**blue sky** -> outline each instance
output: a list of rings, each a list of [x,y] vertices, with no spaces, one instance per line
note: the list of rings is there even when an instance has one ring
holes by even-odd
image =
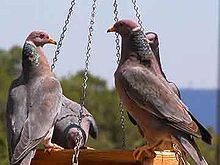
[[[164,1],[160,0],[139,0],[138,2],[145,31],[153,31],[158,33],[160,41],[160,47],[162,63],[165,72],[170,80],[175,82],[180,87],[203,88],[214,88],[217,86],[218,56],[218,0],[212,0],[207,1],[203,0],[185,0],[180,1],[168,0]],[[46,31],[58,41],[59,37],[71,1],[34,0],[23,0],[19,1],[5,0],[1,0],[0,13],[1,22],[0,39],[0,48],[7,49],[16,44],[22,46],[27,35],[34,30],[42,30]],[[76,4],[61,52],[55,71],[59,77],[73,73],[83,68],[87,43],[87,36],[91,6],[91,0],[77,0]],[[114,35],[106,33],[107,28],[113,24],[113,9],[111,0],[98,0],[97,13],[95,27],[92,53],[90,67],[90,72],[107,80],[110,87],[114,86],[113,75],[117,65],[116,63]],[[125,18],[136,19],[131,0],[119,0],[119,18]],[[50,63],[54,54],[55,47],[46,45],[45,49]]]

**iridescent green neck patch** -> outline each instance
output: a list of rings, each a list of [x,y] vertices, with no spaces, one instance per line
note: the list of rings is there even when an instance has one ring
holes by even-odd
[[[31,65],[36,66],[40,65],[39,64],[39,60],[40,56],[37,52],[36,47],[32,44],[28,42],[27,41],[24,45],[23,50],[23,55],[28,58],[28,59],[31,63]]]

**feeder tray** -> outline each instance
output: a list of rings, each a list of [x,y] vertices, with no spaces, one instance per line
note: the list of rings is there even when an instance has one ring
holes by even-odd
[[[137,161],[134,160],[132,154],[133,150],[94,150],[82,149],[81,151],[80,149],[79,161],[79,165],[132,165],[178,165],[178,161],[176,160],[175,153],[167,151],[159,152],[161,151],[156,151],[157,156],[153,159],[147,159],[143,162]],[[72,160],[73,150],[66,149],[62,151],[53,152],[49,153],[44,152],[44,150],[37,150],[35,156],[32,160],[32,161],[31,165],[72,165]]]

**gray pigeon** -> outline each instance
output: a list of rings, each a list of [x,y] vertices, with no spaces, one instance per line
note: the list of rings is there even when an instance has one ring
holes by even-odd
[[[60,83],[54,76],[50,69],[50,67],[43,51],[43,46],[48,43],[57,44],[47,33],[39,31],[33,31],[27,38],[23,46],[22,59],[22,72],[19,78],[13,81],[9,90],[6,115],[7,121],[7,126],[8,144],[10,164],[14,164],[29,165],[35,153],[37,146],[41,141],[48,150],[59,150],[64,148],[50,142],[51,140],[55,122],[58,115],[61,109],[62,101],[62,91]]]
[[[130,20],[121,20],[114,24],[114,26],[107,31],[110,32],[116,32],[120,34],[122,38],[122,49],[121,58],[117,69],[115,73],[115,82],[117,91],[124,104],[124,105],[129,113],[136,122],[139,128],[141,135],[149,142],[144,146],[140,147],[135,150],[133,154],[134,158],[138,160],[142,160],[146,157],[155,157],[156,155],[154,149],[164,143],[169,141],[174,144],[176,144],[181,151],[187,152],[198,165],[206,165],[207,163],[201,154],[195,142],[193,137],[201,138],[206,143],[211,144],[211,136],[207,131],[203,132],[200,127],[194,119],[189,113],[188,107],[183,103],[170,86],[168,82],[160,72],[157,60],[148,43],[144,34],[138,24]]]
[[[80,135],[83,139],[81,142],[80,147],[85,147],[85,145],[88,139],[89,134],[93,138],[97,138],[98,133],[98,129],[95,120],[91,114],[84,108],[83,107],[82,120],[80,127],[78,123],[78,118],[80,114],[81,106],[77,103],[63,96],[63,100],[62,107],[61,111],[55,124],[54,132],[53,136],[52,141],[53,142],[65,148],[67,148],[74,149],[76,145],[76,138]]]
[[[167,81],[170,85],[170,86],[173,90],[175,94],[177,94],[180,99],[181,99],[181,95],[180,91],[174,82],[172,82],[168,81],[166,76],[163,70],[162,71],[162,67],[160,59],[159,46],[159,42],[158,35],[154,32],[147,32],[145,35],[147,39],[152,51],[153,51],[153,53],[156,57],[158,64],[160,68],[160,70],[163,76]],[[210,136],[209,132],[205,129],[203,125],[193,116],[191,112],[188,112],[191,117],[196,124],[197,124],[201,132],[202,135],[202,139],[203,137],[205,142],[207,138],[208,139],[212,137],[206,137],[207,135]]]
[[[146,38],[147,39],[152,51],[153,51],[153,53],[155,56],[158,63],[158,65],[160,69],[160,71],[163,76],[167,81],[170,85],[170,86],[177,95],[181,98],[181,95],[179,90],[175,83],[168,81],[166,76],[163,70],[162,71],[162,66],[160,58],[159,47],[159,42],[158,35],[156,33],[152,32],[148,32],[145,34]]]
[[[160,58],[159,49],[159,42],[158,35],[156,33],[152,32],[148,32],[145,34],[148,44],[149,42],[149,45],[152,51],[156,58],[156,60],[158,64],[159,65],[155,66],[159,68],[155,69],[159,72],[157,73],[160,74],[166,79],[170,86],[173,90],[179,97],[180,99],[181,97],[180,92],[175,83],[168,81],[166,76],[163,70],[162,71],[162,66]],[[130,114],[128,113],[129,118],[134,125],[137,125],[136,121],[132,118]],[[166,149],[168,149],[167,147]]]

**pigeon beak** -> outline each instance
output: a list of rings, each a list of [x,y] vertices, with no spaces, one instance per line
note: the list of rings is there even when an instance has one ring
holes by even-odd
[[[116,28],[114,26],[112,27],[107,30],[107,34],[109,32],[116,32]]]
[[[57,45],[57,43],[53,38],[49,38],[47,42],[51,44]]]

